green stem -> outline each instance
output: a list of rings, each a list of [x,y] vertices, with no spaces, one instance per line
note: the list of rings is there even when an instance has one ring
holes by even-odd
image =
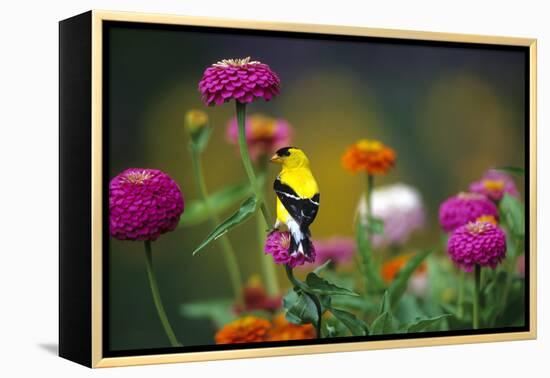
[[[309,287],[299,280],[294,276],[292,267],[288,263],[285,267],[286,273],[289,280],[292,283],[294,287],[297,287],[302,290],[305,294],[309,296],[314,303],[316,307],[318,317],[318,321],[316,325],[316,330],[317,338],[321,338],[322,314],[321,304],[316,294],[312,293],[309,288]]]
[[[266,238],[265,227],[262,219],[259,214],[256,217],[256,223],[258,235],[258,240],[259,246],[258,250],[260,254],[260,259],[262,275],[266,290],[269,296],[276,296],[279,292],[279,285],[273,260],[263,252]],[[263,156],[259,162],[259,169],[264,178],[267,174],[267,162],[268,164],[267,156]],[[261,192],[265,192],[265,187],[263,187]]]
[[[372,210],[372,193],[374,185],[374,176],[370,174],[367,174],[366,195],[367,214],[367,218],[369,221],[372,216],[371,212]],[[370,237],[370,232],[369,234],[369,239]],[[367,223],[368,225],[368,220]]]
[[[473,329],[479,329],[479,317],[480,295],[481,272],[481,268],[479,264],[475,264],[475,281],[474,288],[473,311]]]
[[[465,282],[465,273],[462,269],[460,270],[459,283],[458,301],[457,306],[457,318],[462,319],[464,314],[463,313],[464,302]]]
[[[218,239],[222,249],[225,262],[230,278],[232,288],[235,299],[238,304],[242,302],[243,289],[242,288],[242,278],[239,266],[237,262],[235,251],[227,235],[223,235]],[[211,209],[208,198],[208,193],[202,167],[202,162],[200,153],[191,146],[191,152],[193,168],[195,179],[200,198],[205,204],[210,219],[211,227],[214,228],[220,224],[220,219],[217,213]]]
[[[506,270],[506,280],[505,285],[500,298],[500,302],[498,308],[493,312],[493,316],[491,318],[491,323],[495,326],[498,319],[504,310],[508,302],[508,299],[517,265],[518,254],[516,253],[508,258]],[[514,238],[512,242],[515,243],[513,250],[520,251],[522,247],[521,243],[518,239]]]
[[[170,342],[173,347],[178,347],[182,345],[177,339],[171,326],[169,322],[161,300],[157,281],[153,269],[152,258],[151,241],[145,241],[145,245],[146,265],[148,278],[154,303],[160,320],[166,334]]]
[[[236,100],[236,109],[238,128],[238,142],[243,164],[250,183],[261,209],[261,211],[265,221],[266,227],[269,227],[271,218],[268,210],[263,200],[263,196],[261,190],[258,185],[257,180],[255,175],[246,140],[245,122],[246,116],[246,105]]]
[[[367,211],[366,215],[364,220],[360,220],[359,226],[363,225],[364,231],[365,236],[366,234],[366,242],[368,246],[370,255],[372,256],[372,239],[370,230],[371,224],[372,196],[372,190],[374,183],[374,176],[367,173],[366,178],[365,199]],[[363,254],[363,264],[365,272],[364,283],[365,288],[364,293],[365,300],[369,301],[368,300],[369,285],[366,272],[372,268],[368,265],[372,263],[372,257],[368,259]]]

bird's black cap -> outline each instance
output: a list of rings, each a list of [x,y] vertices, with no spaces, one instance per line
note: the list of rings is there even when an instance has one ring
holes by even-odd
[[[296,147],[288,146],[290,147],[285,147],[280,149],[276,151],[276,155],[281,156],[290,156],[290,149],[295,148]]]

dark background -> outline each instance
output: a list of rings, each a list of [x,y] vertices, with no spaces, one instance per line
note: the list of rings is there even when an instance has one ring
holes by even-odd
[[[346,147],[360,138],[379,139],[396,150],[398,157],[397,167],[387,176],[377,180],[377,184],[404,182],[419,188],[428,207],[429,221],[427,230],[412,240],[411,246],[432,246],[440,241],[436,210],[443,199],[462,190],[491,166],[524,166],[525,110],[525,56],[523,52],[506,48],[480,48],[460,45],[396,43],[383,40],[335,40],[327,38],[296,38],[284,34],[274,37],[155,28],[126,26],[110,27],[105,36],[108,48],[108,101],[109,179],[128,167],[157,168],[169,173],[179,184],[187,201],[196,197],[183,120],[184,113],[192,107],[207,110],[215,131],[204,158],[207,182],[211,191],[230,183],[242,182],[246,178],[235,148],[225,141],[226,122],[235,112],[232,104],[207,109],[201,103],[197,84],[207,66],[221,59],[250,56],[271,66],[281,79],[281,95],[269,103],[257,102],[248,107],[250,112],[258,111],[287,119],[294,127],[293,144],[306,150],[323,194],[323,208],[312,229],[315,237],[353,236],[352,219],[364,182],[341,169],[340,158]],[[190,252],[210,230],[206,224],[166,234],[153,244],[155,265],[162,295],[171,322],[184,345],[212,344],[214,328],[208,321],[190,320],[179,315],[179,305],[190,301],[228,297],[231,293],[222,259],[214,245],[193,258]],[[165,347],[166,341],[151,300],[145,272],[143,243],[111,240],[109,246],[109,345],[114,350]],[[230,233],[245,278],[259,271],[255,236],[255,224],[250,222]],[[268,180],[272,180],[277,172],[274,167]]]

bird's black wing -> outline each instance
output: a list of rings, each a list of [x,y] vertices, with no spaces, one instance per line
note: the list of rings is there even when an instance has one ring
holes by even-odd
[[[281,182],[279,178],[277,178],[274,183],[274,190],[278,198],[294,220],[299,224],[301,229],[308,230],[309,225],[313,222],[318,212],[320,199],[320,194],[318,193],[311,198],[302,198],[289,186]]]

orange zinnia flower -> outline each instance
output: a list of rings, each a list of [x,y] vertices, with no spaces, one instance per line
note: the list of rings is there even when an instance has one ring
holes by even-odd
[[[271,322],[262,318],[251,316],[246,316],[227,324],[215,334],[215,338],[216,344],[225,344],[244,343],[266,341],[269,335],[269,331],[271,327]]]
[[[390,283],[395,278],[398,273],[406,264],[414,254],[410,253],[398,256],[384,263],[381,270],[381,274],[383,279],[386,284]],[[426,272],[427,268],[427,265],[424,261],[416,270],[414,274],[421,274]]]
[[[316,334],[314,327],[310,324],[303,325],[299,325],[293,324],[287,321],[284,314],[281,313],[273,319],[273,327],[270,332],[268,340],[271,341],[297,340],[304,339],[311,339],[315,338]]]
[[[382,143],[378,141],[365,139],[361,139],[349,147],[348,148],[342,157],[342,164],[345,169],[353,173],[361,172],[365,172],[372,175],[386,174],[395,164],[396,156],[394,150],[386,146]]]

